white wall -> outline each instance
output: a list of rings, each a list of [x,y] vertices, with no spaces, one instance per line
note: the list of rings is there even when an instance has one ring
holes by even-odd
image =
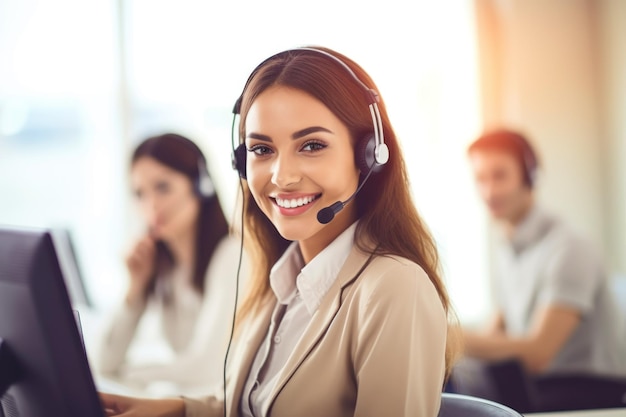
[[[607,242],[609,246],[608,254],[616,271],[624,276],[626,272],[626,85],[626,2],[619,0],[604,0],[597,3],[598,40],[600,44],[599,52],[601,67],[601,101],[600,105],[606,156],[605,173],[607,181],[605,188],[606,193],[605,202],[606,206],[605,215],[608,220],[606,227]]]

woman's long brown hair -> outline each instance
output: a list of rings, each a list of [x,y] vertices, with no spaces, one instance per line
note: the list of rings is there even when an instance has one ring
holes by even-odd
[[[441,277],[438,254],[434,240],[414,205],[404,160],[395,134],[391,126],[384,103],[381,99],[378,103],[386,143],[390,154],[389,160],[380,171],[371,175],[355,199],[359,221],[355,237],[358,248],[365,252],[380,255],[396,255],[409,259],[422,267],[435,287],[450,322],[450,329],[456,329],[456,320],[445,285]],[[341,64],[322,53],[300,49],[294,49],[276,55],[263,62],[252,74],[242,94],[239,131],[240,138],[245,138],[245,119],[251,105],[257,96],[269,87],[277,85],[290,87],[306,92],[326,105],[348,128],[354,143],[365,136],[373,134],[372,118],[368,106],[365,90]],[[248,291],[238,313],[238,323],[272,296],[268,278],[271,268],[284,252],[290,242],[284,239],[256,204],[246,183],[244,183],[244,223],[247,251],[254,269],[248,285]],[[362,68],[345,56],[326,48],[315,47],[340,59],[351,69],[361,82],[376,91],[376,86]],[[456,331],[450,333],[446,353],[446,368],[448,374],[456,354]],[[367,245],[368,239],[373,239],[377,245],[375,250]]]

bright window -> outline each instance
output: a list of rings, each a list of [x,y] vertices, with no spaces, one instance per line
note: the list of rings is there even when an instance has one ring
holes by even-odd
[[[110,297],[115,289],[102,284],[110,281],[115,282],[124,272],[120,264],[120,246],[124,241],[123,217],[126,211],[124,194],[120,192],[125,185],[117,103],[118,60],[115,49],[116,23],[113,3],[78,0],[62,0],[51,2],[28,0],[4,0],[0,5],[0,121],[0,223],[28,226],[68,228],[74,238],[85,276],[92,281],[95,296]]]
[[[488,306],[485,289],[487,280],[485,226],[481,208],[476,200],[464,154],[467,143],[477,133],[479,125],[476,51],[472,3],[460,0],[444,2],[364,1],[321,1],[308,5],[283,0],[226,2],[141,0],[110,2],[60,0],[53,3],[5,0],[0,7],[0,60],[11,64],[0,66],[0,223],[67,227],[75,234],[90,289],[101,306],[117,298],[126,281],[122,257],[134,234],[140,229],[126,181],[128,154],[136,142],[148,134],[169,130],[186,134],[198,141],[207,155],[226,209],[233,208],[237,177],[230,167],[232,106],[252,69],[267,56],[284,49],[309,44],[326,45],[357,60],[375,78],[407,157],[416,204],[435,235],[454,302],[463,321],[473,321],[483,316]]]

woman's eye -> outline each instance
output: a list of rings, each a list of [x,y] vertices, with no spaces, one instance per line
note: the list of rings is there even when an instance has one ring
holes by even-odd
[[[271,153],[273,151],[268,146],[262,145],[255,145],[249,148],[248,147],[248,152],[252,152],[256,155],[261,156],[266,155]]]
[[[314,152],[317,151],[324,149],[327,145],[323,143],[315,141],[311,141],[306,143],[305,143],[303,147],[302,146],[302,151]]]
[[[157,191],[158,192],[162,194],[168,193],[170,191],[170,187],[169,183],[165,182],[158,182],[155,187]]]

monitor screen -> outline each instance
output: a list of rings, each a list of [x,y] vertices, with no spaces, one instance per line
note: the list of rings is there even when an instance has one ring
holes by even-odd
[[[0,376],[0,416],[17,417],[61,416],[68,417],[100,417],[104,416],[77,325],[50,232],[45,230],[0,226],[0,370],[12,369],[13,365],[17,369],[16,378],[7,378],[8,372]]]
[[[93,307],[93,304],[86,288],[85,280],[83,276],[72,234],[66,228],[56,228],[50,230],[58,260],[61,268],[72,305],[76,307],[79,306]]]

